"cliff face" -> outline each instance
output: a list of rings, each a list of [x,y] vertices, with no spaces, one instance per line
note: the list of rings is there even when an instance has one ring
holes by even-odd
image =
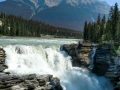
[[[116,86],[114,90],[120,90],[120,82],[119,84],[120,80],[120,57],[119,56],[115,56],[111,55],[115,52],[109,47],[107,46],[103,46],[99,48],[96,50],[96,53],[94,59],[94,65],[95,65],[93,69],[93,73],[94,73],[100,76],[104,76],[110,79],[111,82]]]
[[[85,21],[94,21],[96,20],[99,13],[104,14],[108,14],[110,7],[106,2],[104,2],[97,0],[7,0],[3,2],[0,2],[0,12],[4,12],[8,14],[13,14],[19,16],[23,16],[25,18],[31,18],[37,20],[39,20],[46,23],[59,27],[70,28],[70,29],[81,30],[83,29],[83,25]]]
[[[93,46],[91,42],[81,42],[83,43],[79,42],[78,44],[64,45],[63,46],[63,50],[65,50],[68,54],[69,55],[72,57],[72,62],[73,68],[75,66],[80,67],[84,67],[89,68],[91,63],[91,56],[93,52],[92,49]]]
[[[109,78],[112,83],[112,84],[116,86],[115,89],[115,90],[119,90],[120,88],[120,82],[119,84],[120,80],[120,57],[118,56],[114,56],[111,54],[116,53],[107,45],[103,45],[102,47],[98,47],[98,45],[95,53],[95,56],[94,54],[93,58],[91,58],[93,53],[93,48],[92,50],[93,46],[92,43],[88,42],[84,42],[80,43],[80,41],[78,44],[64,45],[63,48],[68,54],[69,55],[72,57],[72,63],[73,67],[76,66],[81,67],[85,67],[87,68],[94,73],[99,76],[104,76],[108,78]],[[92,59],[93,59],[93,69],[91,66]]]

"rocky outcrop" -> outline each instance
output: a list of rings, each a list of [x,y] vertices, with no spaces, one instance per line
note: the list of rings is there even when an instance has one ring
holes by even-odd
[[[96,52],[94,58],[94,65],[93,72],[100,76],[104,76],[107,71],[109,67],[109,64],[112,63],[111,60],[110,49],[106,48],[105,48],[99,47],[101,48],[96,49]]]
[[[106,46],[101,46],[103,47],[99,47],[96,49],[96,53],[94,57],[94,64],[93,73],[94,73],[100,76],[104,76],[108,78],[109,78],[113,85],[114,83],[115,87],[117,85],[118,86],[120,86],[116,84],[120,81],[120,57],[111,55],[114,53],[115,53],[110,47]],[[118,90],[120,89],[116,89],[114,90]],[[116,88],[118,88],[117,86]]]
[[[1,74],[0,77],[0,90],[17,90],[21,89],[26,90],[63,90],[61,85],[60,84],[60,80],[58,78],[54,77],[53,76],[48,74],[49,75],[43,75],[37,76],[34,74],[22,76],[16,76],[5,74]]]
[[[116,86],[114,90],[120,90],[120,84],[117,85],[118,82],[120,82],[120,57],[118,56],[114,56],[112,55],[116,52],[114,52],[109,45],[105,45],[101,46],[97,46],[97,47],[95,54],[93,58],[94,60],[93,59],[94,68],[93,66],[92,72],[99,76],[104,76],[108,78],[109,78],[113,85],[114,84]],[[88,42],[84,41],[86,42],[79,42],[78,44],[64,45],[63,48],[72,58],[72,62],[73,66],[75,66],[82,67],[80,66],[88,67],[90,65],[91,59],[90,60],[91,56],[91,55],[93,51],[92,49],[93,47],[92,43],[91,43],[87,41]],[[91,70],[92,69],[88,68],[89,69]]]
[[[2,72],[7,68],[8,68],[6,64],[5,66],[5,52],[1,47],[0,49],[0,90],[63,90],[62,86],[60,84],[60,79],[49,74],[43,75],[38,75],[40,76],[33,74],[20,76],[14,75],[12,75],[8,72]]]
[[[0,72],[4,71],[7,67],[8,68],[5,64],[5,60],[4,62],[5,58],[5,52],[1,47],[0,50]]]
[[[84,67],[89,67],[91,59],[90,61],[91,57],[91,55],[93,52],[92,48],[93,46],[91,42],[87,41],[83,42],[80,42],[77,44],[65,45],[67,44],[63,45],[63,50],[65,50],[68,54],[69,55],[72,57],[72,64],[73,66]]]

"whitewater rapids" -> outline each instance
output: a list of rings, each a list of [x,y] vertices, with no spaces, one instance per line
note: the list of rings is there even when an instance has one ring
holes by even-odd
[[[64,90],[113,90],[113,88],[110,82],[104,77],[99,77],[93,74],[87,70],[81,68],[73,67],[72,66],[71,62],[71,58],[66,52],[61,49],[60,48],[61,45],[66,44],[76,43],[80,40],[74,39],[49,39],[31,38],[10,38],[12,39],[6,38],[0,38],[0,47],[4,48],[4,49],[6,53],[6,58],[5,62],[8,67],[4,72],[10,72],[11,74],[18,75],[34,74],[38,75],[45,74],[52,74],[52,75],[57,77],[60,78],[62,86],[63,86]]]

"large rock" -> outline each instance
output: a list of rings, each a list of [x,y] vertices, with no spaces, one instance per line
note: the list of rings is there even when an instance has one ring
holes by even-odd
[[[5,52],[1,47],[0,49],[0,72],[2,72],[7,68],[8,68],[5,64]]]
[[[18,85],[13,86],[9,89],[12,90],[28,90],[28,88],[26,87],[24,87],[20,84]]]
[[[97,50],[96,48],[96,52],[94,58],[94,64],[93,73],[94,73],[100,76],[104,76],[108,78],[109,78],[112,83],[112,84],[116,86],[118,84],[116,83],[120,81],[120,65],[118,64],[120,60],[120,57],[116,56],[113,56],[114,52],[109,46],[105,45],[101,47],[100,46]],[[119,87],[115,87],[117,88],[114,90],[118,90],[120,89],[116,89]]]
[[[111,50],[107,47],[108,48],[104,47],[98,47],[100,48],[96,49],[96,52],[94,58],[94,65],[93,72],[98,75],[100,76],[104,76],[106,73],[109,67],[112,62],[111,57]]]
[[[56,77],[57,78],[54,78],[52,79],[54,83],[55,89],[56,90],[63,90],[61,85],[60,84],[60,79]]]
[[[60,84],[60,79],[56,77],[52,77],[52,75],[43,75],[37,76],[33,74],[32,75],[18,76],[3,74],[1,75],[0,76],[0,90],[8,90],[6,89],[11,90],[63,90],[62,86]]]
[[[83,41],[85,42],[80,42],[77,44],[63,45],[63,50],[65,50],[72,58],[72,65],[75,66],[81,67],[81,66],[85,67],[89,67],[91,59],[91,55],[93,51],[92,48],[93,47],[92,43],[88,41]]]
[[[38,83],[37,79],[32,79],[34,80],[25,80],[24,83],[22,83],[23,86],[28,88],[28,89],[32,90],[39,86],[39,81]]]
[[[5,52],[1,47],[0,49],[0,64],[3,64],[5,59]]]
[[[8,66],[3,64],[0,64],[0,72],[3,72],[7,67],[8,69]]]

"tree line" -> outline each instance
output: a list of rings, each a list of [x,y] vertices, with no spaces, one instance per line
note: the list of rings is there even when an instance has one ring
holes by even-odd
[[[89,22],[88,24],[87,20],[84,25],[84,40],[89,40],[94,42],[109,41],[113,41],[115,42],[120,40],[120,12],[118,8],[118,4],[116,2],[115,5],[112,7],[111,8],[109,14],[107,22],[106,19],[105,15],[101,18],[100,14],[98,14],[97,22]]]
[[[8,15],[2,12],[0,14],[0,35],[11,36],[26,36],[41,37],[43,35],[52,35],[56,37],[67,37],[65,38],[69,37],[80,38],[82,35],[82,33],[78,31],[68,29],[56,27],[52,26],[48,24],[46,24],[40,21],[36,21],[31,19],[27,20],[29,19],[24,19],[24,18],[20,16]]]

